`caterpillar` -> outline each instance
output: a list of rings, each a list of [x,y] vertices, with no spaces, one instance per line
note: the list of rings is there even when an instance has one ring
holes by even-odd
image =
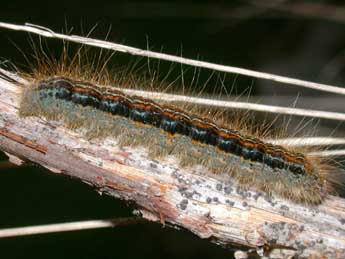
[[[127,94],[117,89],[63,76],[53,75],[36,81],[23,94],[20,112],[22,116],[43,116],[49,119],[62,120],[71,128],[82,128],[90,137],[116,137],[121,145],[138,145],[147,147],[150,157],[163,157],[171,154],[178,157],[182,166],[204,165],[211,172],[224,176],[224,180],[234,178],[243,186],[256,188],[270,194],[274,194],[298,203],[319,205],[332,190],[331,181],[326,180],[328,171],[319,160],[281,146],[270,144],[256,137],[243,134],[239,130],[221,125],[210,118],[186,111],[182,108],[165,104],[161,104],[150,99]]]

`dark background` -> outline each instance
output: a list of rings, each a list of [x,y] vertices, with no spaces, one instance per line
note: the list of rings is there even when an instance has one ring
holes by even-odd
[[[104,39],[111,28],[108,40],[144,49],[149,45],[150,49],[216,63],[235,66],[329,84],[343,86],[345,79],[345,7],[334,1],[151,1],[35,1],[1,0],[0,21],[21,24],[27,22],[44,26],[58,32],[73,28],[72,34],[84,35],[97,25],[91,36],[95,38]],[[231,258],[232,252],[201,239],[186,231],[179,231],[156,224],[148,223],[143,225],[130,226],[113,229],[95,230],[5,239],[0,240],[0,258]],[[50,173],[46,170],[35,166],[11,167],[5,155],[1,154],[0,175],[0,228],[94,219],[123,217],[131,215],[135,206],[112,198],[98,195],[92,188],[76,180]],[[229,87],[234,84],[240,91],[253,85],[252,93],[265,103],[279,105],[291,105],[298,94],[300,98],[297,106],[343,112],[343,98],[311,90],[239,76],[229,75],[225,84]],[[0,29],[0,57],[16,64],[24,64],[25,60],[15,45],[30,56],[30,46],[27,33]],[[335,135],[344,136],[341,125],[328,121],[320,121],[319,127],[324,134],[330,134],[336,126]],[[128,55],[119,54],[114,62],[126,63],[134,59]],[[210,71],[201,70],[201,83],[210,77]],[[52,53],[58,52],[59,44],[52,40],[50,44]],[[181,68],[177,65],[171,77],[180,74]],[[162,72],[171,65],[162,63]]]

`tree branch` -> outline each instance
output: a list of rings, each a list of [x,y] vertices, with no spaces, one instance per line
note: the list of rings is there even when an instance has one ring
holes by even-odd
[[[119,148],[115,140],[108,138],[104,140],[88,141],[77,132],[64,128],[61,123],[48,121],[36,117],[22,118],[17,115],[22,88],[11,81],[0,77],[0,149],[15,156],[38,163],[56,173],[62,173],[79,179],[93,186],[99,191],[121,199],[135,201],[144,218],[186,228],[202,238],[207,238],[219,244],[233,243],[266,252],[266,258],[288,258],[293,255],[297,255],[301,258],[345,258],[345,203],[343,199],[331,197],[318,207],[306,207],[250,190],[240,190],[235,182],[225,182],[215,176],[205,173],[203,169],[180,169],[173,158],[163,162],[149,160],[144,148]]]

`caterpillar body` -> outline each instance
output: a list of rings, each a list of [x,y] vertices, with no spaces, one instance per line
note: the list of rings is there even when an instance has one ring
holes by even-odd
[[[62,76],[51,76],[35,82],[31,87],[24,91],[21,108],[21,116],[43,116],[53,119],[61,119],[72,128],[84,128],[89,135],[95,137],[104,137],[111,136],[117,138],[122,145],[140,145],[148,148],[150,154],[164,156],[170,154],[177,156],[183,166],[203,165],[211,172],[236,179],[242,185],[256,188],[271,194],[275,194],[299,203],[320,204],[331,190],[331,183],[327,179],[327,170],[321,165],[319,161],[301,153],[276,145],[270,144],[253,136],[248,136],[235,129],[221,125],[209,118],[188,112],[181,108],[159,103],[148,98],[130,95],[116,89]]]

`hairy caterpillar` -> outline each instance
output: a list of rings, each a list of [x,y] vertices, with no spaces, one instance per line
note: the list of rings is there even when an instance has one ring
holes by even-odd
[[[270,194],[276,194],[293,201],[310,204],[320,204],[328,194],[333,192],[335,188],[333,176],[330,172],[330,167],[320,159],[308,156],[303,150],[274,145],[264,141],[261,134],[250,134],[251,130],[243,129],[239,119],[232,121],[220,120],[207,112],[202,114],[196,110],[190,111],[190,107],[181,104],[173,105],[137,96],[130,95],[106,85],[115,84],[125,88],[121,81],[107,81],[110,73],[104,69],[105,65],[101,58],[96,58],[96,70],[92,68],[95,64],[90,62],[85,52],[78,50],[76,55],[70,59],[64,45],[64,51],[60,61],[48,57],[46,53],[35,50],[37,64],[33,67],[33,73],[24,74],[32,84],[24,89],[21,103],[20,114],[24,116],[42,116],[48,119],[64,121],[65,125],[74,129],[79,129],[88,137],[94,138],[113,137],[117,139],[120,145],[139,146],[146,147],[150,158],[159,159],[169,155],[177,156],[181,166],[189,166],[202,165],[212,172],[224,176],[225,181],[228,177],[236,179],[240,184],[262,190]]]
[[[123,92],[107,87],[67,77],[53,75],[37,81],[23,93],[21,109],[21,116],[44,116],[50,119],[63,120],[70,128],[82,128],[90,137],[104,137],[111,136],[117,138],[121,145],[138,145],[146,147],[151,158],[163,157],[169,154],[177,156],[183,166],[203,165],[212,172],[234,178],[245,186],[253,186],[260,190],[276,194],[296,202],[311,204],[320,204],[332,188],[331,183],[327,179],[327,171],[318,160],[298,152],[280,146],[267,143],[254,136],[245,135],[236,129],[215,123],[211,118],[187,112],[182,108],[158,103],[146,98],[128,95]]]

